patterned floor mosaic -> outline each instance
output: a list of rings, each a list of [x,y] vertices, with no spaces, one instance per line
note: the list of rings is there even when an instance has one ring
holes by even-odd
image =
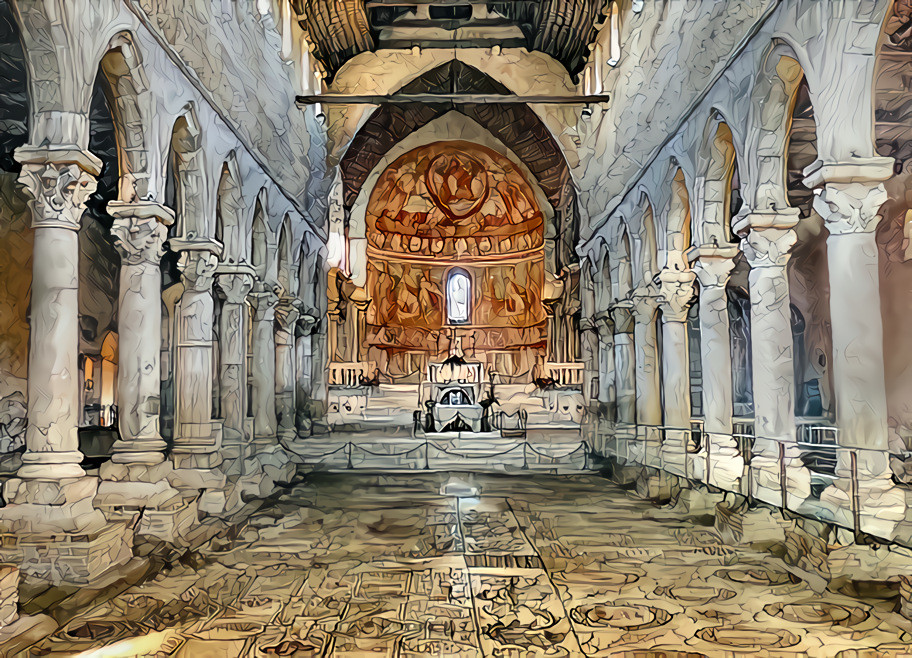
[[[317,657],[442,657],[623,656],[634,658],[721,656],[839,656],[847,658],[912,655],[912,624],[894,612],[895,600],[862,600],[814,590],[773,557],[724,544],[712,528],[643,518],[654,508],[595,476],[476,476],[480,497],[464,498],[439,493],[448,476],[440,474],[385,476],[339,474],[318,476],[288,493],[276,506],[254,518],[234,543],[212,542],[200,564],[177,565],[153,581],[134,588],[71,623],[32,652],[42,656]]]

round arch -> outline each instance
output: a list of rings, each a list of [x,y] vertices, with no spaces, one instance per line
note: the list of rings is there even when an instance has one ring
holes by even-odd
[[[115,124],[120,165],[119,196],[120,201],[132,202],[146,198],[149,192],[149,160],[146,145],[146,125],[150,114],[148,84],[143,68],[141,54],[130,32],[125,31],[116,35],[109,43],[107,50],[100,60],[99,67],[107,83],[104,90]]]
[[[231,265],[241,262],[245,256],[244,251],[244,242],[241,237],[241,230],[243,210],[243,201],[239,181],[240,181],[235,154],[232,152],[223,164],[219,181],[216,205],[216,222],[215,239],[223,244],[223,252],[222,261]]]

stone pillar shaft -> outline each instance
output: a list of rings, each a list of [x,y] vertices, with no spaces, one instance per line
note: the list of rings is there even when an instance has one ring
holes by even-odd
[[[636,360],[633,330],[633,320],[628,306],[614,306],[611,311],[615,329],[614,342],[614,365],[616,388],[617,410],[617,419],[619,423],[631,425],[636,424],[636,399],[637,395],[635,370]]]
[[[662,424],[661,386],[659,369],[657,328],[655,323],[657,303],[653,296],[640,296],[636,298],[636,305],[633,312],[635,317],[634,336],[636,355],[636,421],[638,425],[658,426]]]
[[[263,290],[252,295],[255,313],[253,323],[252,341],[253,370],[252,404],[254,416],[254,441],[260,443],[272,443],[277,434],[275,383],[275,371],[276,367],[274,322],[278,296],[272,290]]]
[[[277,319],[275,334],[275,380],[276,410],[278,434],[286,438],[293,438],[296,432],[295,417],[295,390],[296,386],[295,367],[295,343],[294,330],[299,312],[293,305],[293,300],[282,299],[276,313]]]
[[[33,256],[33,274],[31,287],[26,448],[18,474],[22,478],[58,479],[83,477],[78,439],[79,409],[78,353],[79,335],[78,274],[79,252],[78,233],[87,198],[96,190],[95,176],[101,171],[101,163],[88,152],[25,147],[16,151],[16,158],[24,165],[19,179],[29,196],[34,233]]]
[[[795,433],[793,347],[787,265],[796,237],[794,229],[798,219],[798,210],[790,208],[784,210],[750,214],[745,220],[750,229],[741,246],[751,266],[749,277],[751,305],[751,326],[755,423],[755,438],[751,463],[753,495],[773,505],[800,504],[810,493],[809,473],[801,461]],[[783,490],[790,496],[789,501],[783,500]]]
[[[177,431],[172,452],[175,468],[186,471],[195,470],[195,474],[186,473],[185,486],[195,488],[217,488],[224,485],[224,477],[212,470],[221,463],[221,424],[212,420],[213,377],[214,373],[213,348],[214,301],[212,287],[219,260],[206,244],[182,243],[174,246],[182,251],[179,263],[184,287],[177,313],[176,404]]]
[[[161,370],[160,360],[162,315],[160,262],[169,224],[173,223],[173,213],[161,205],[144,202],[127,204],[112,201],[108,211],[116,218],[112,230],[121,258],[120,291],[118,315],[119,363],[117,383],[120,440],[114,444],[112,459],[114,463],[154,465],[163,461],[166,445],[159,433]]]
[[[231,460],[241,460],[244,456],[244,448],[248,438],[245,434],[245,423],[248,392],[247,385],[248,297],[254,283],[253,272],[235,268],[231,270],[220,269],[217,279],[218,285],[225,295],[220,318],[219,345],[219,387],[225,456]],[[238,470],[240,462],[236,461],[233,470]]]
[[[866,531],[890,537],[894,525],[905,517],[904,495],[893,487],[889,457],[882,318],[880,304],[878,253],[875,230],[881,218],[878,211],[888,197],[883,184],[893,173],[893,158],[872,158],[852,162],[812,165],[812,171],[805,182],[810,187],[823,187],[814,204],[815,209],[825,221],[828,230],[827,249],[832,336],[834,386],[839,445],[850,449],[838,451],[837,484],[827,489],[820,499],[836,506],[846,521],[851,521],[852,454],[854,450],[859,502],[864,509],[858,510]]]
[[[743,473],[744,461],[732,436],[733,401],[731,339],[726,286],[738,251],[736,247],[722,248],[702,247],[696,249],[694,269],[701,286],[699,301],[700,343],[703,390],[704,431],[708,461],[706,478],[709,483],[735,490]]]
[[[296,427],[298,433],[307,436],[312,432],[312,400],[314,388],[314,340],[313,331],[318,319],[313,315],[304,313],[299,320],[300,334],[296,339],[295,351],[296,359]]]

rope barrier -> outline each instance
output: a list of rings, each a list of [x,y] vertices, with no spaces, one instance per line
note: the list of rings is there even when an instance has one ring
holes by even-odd
[[[536,450],[532,445],[527,442],[523,444],[528,446],[529,450],[538,455],[552,459],[563,459],[571,456],[581,450],[586,448],[587,446],[586,442],[582,442],[579,446],[575,447],[572,451],[562,455],[554,455]]]
[[[429,442],[428,445],[445,454],[466,459],[488,459],[508,454],[518,449],[522,449],[525,447],[525,443],[518,444],[505,451],[494,453],[489,453],[482,455],[469,455],[453,452]]]
[[[333,451],[314,456],[307,457],[307,461],[320,461],[344,451],[348,459],[347,468],[353,469],[352,459],[356,450],[373,457],[381,457],[404,458],[424,450],[424,469],[428,470],[430,466],[430,452],[432,448],[443,455],[461,459],[489,461],[495,458],[502,457],[521,450],[523,457],[523,469],[528,468],[528,463],[526,458],[527,450],[538,456],[554,461],[564,460],[582,451],[586,461],[584,468],[588,468],[589,446],[587,442],[583,441],[572,450],[561,454],[552,454],[536,449],[528,440],[518,443],[505,450],[497,452],[480,454],[469,454],[461,452],[457,452],[426,440],[421,444],[404,451],[393,453],[376,452],[348,441]],[[439,453],[436,457],[441,458]]]
[[[379,457],[399,457],[406,456],[412,453],[420,450],[426,446],[426,442],[422,444],[403,452],[397,453],[389,453],[375,452],[368,450],[365,448],[352,443],[352,447],[369,455]]]

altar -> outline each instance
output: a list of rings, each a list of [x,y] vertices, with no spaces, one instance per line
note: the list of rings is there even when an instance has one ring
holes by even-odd
[[[483,363],[477,362],[468,362],[460,355],[452,355],[443,362],[428,364],[426,378],[420,385],[419,399],[422,408],[426,410],[423,426],[425,431],[438,432],[486,432],[490,430],[486,416],[488,408],[493,401],[490,385],[485,380]]]

